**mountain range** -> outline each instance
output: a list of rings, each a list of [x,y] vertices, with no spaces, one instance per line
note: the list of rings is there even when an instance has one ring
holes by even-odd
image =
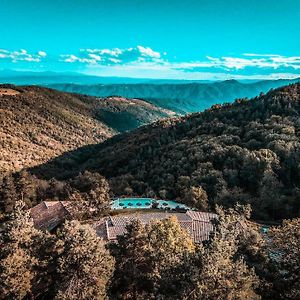
[[[166,108],[181,114],[202,111],[217,103],[233,102],[236,98],[254,97],[262,92],[265,93],[271,89],[286,85],[300,81],[300,78],[291,80],[267,80],[255,82],[245,83],[234,80],[201,83],[197,82],[175,83],[155,83],[105,84],[88,85],[72,84],[51,84],[50,87],[63,91],[90,95],[95,96],[108,96],[115,95],[130,98],[140,98],[160,107]]]
[[[123,77],[116,77],[100,76],[90,75],[74,72],[62,72],[42,71],[38,72],[32,71],[21,71],[11,70],[0,70],[0,83],[4,84],[27,85],[37,85],[60,84],[67,83],[87,85],[94,84],[128,84],[147,83],[160,84],[164,83],[175,84],[179,83],[204,82],[210,82],[207,80],[194,80],[192,81],[188,80],[166,79],[137,78]]]
[[[61,91],[89,95],[89,96],[104,97],[115,96],[129,98],[137,98],[142,99],[156,106],[174,111],[178,114],[185,114],[204,110],[215,104],[220,103],[232,102],[238,98],[250,98],[269,91],[271,89],[290,84],[299,82],[300,78],[292,79],[265,80],[261,81],[249,80],[236,81],[238,80],[214,81],[158,79],[115,77],[107,77],[95,76],[72,72],[32,72],[8,70],[2,70],[0,73],[0,83],[23,85],[38,85],[56,89]]]

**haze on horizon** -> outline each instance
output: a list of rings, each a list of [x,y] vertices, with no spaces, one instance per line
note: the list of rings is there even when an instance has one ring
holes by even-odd
[[[271,79],[300,77],[300,52],[298,39],[300,30],[300,0],[281,0],[225,1],[217,0],[213,1],[195,0],[181,1],[177,0],[169,1],[163,0],[141,1],[137,0],[125,1],[92,0],[88,1],[71,0],[63,1],[54,0],[41,2],[36,0],[23,1],[0,0],[1,9],[0,14],[1,37],[0,50],[0,70],[75,72],[93,75],[144,78],[184,79],[201,80],[246,79]]]

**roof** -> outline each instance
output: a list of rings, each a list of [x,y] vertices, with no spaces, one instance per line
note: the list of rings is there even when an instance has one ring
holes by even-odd
[[[186,212],[187,215],[194,220],[199,221],[205,222],[209,222],[217,217],[217,215],[213,213],[209,213],[205,212],[195,211],[190,210]]]
[[[44,201],[30,209],[30,215],[34,222],[35,227],[39,229],[45,229],[50,231],[56,227],[60,224],[63,223],[66,218],[69,217],[72,219],[82,213],[85,213],[88,209],[91,213],[96,209],[91,208],[74,201]]]
[[[70,206],[70,201],[44,201],[30,209],[30,214],[35,226],[40,229],[47,230],[51,231],[53,229],[63,222],[66,218],[66,217],[70,215],[70,211],[68,209],[69,204]]]
[[[193,240],[194,242],[198,243],[208,239],[210,233],[213,229],[213,224],[212,226],[211,220],[217,217],[217,215],[210,213],[194,211],[188,211],[185,213],[171,213],[167,212],[147,213],[140,213],[124,214],[103,218],[92,225],[96,231],[99,236],[108,241],[115,241],[117,237],[126,233],[126,225],[127,225],[134,220],[139,220],[143,225],[148,224],[151,222],[166,219],[172,216],[176,217],[181,227],[186,230]]]
[[[144,225],[155,221],[159,221],[171,217],[176,217],[181,227],[186,230],[193,240],[193,241],[197,243],[208,239],[213,227],[211,220],[217,217],[217,214],[197,211],[188,211],[184,213],[172,212],[159,212],[122,214],[114,216],[105,217],[93,223],[92,226],[100,237],[107,241],[115,241],[119,235],[124,235],[126,232],[126,226],[134,220],[138,220]],[[75,207],[73,201],[44,201],[30,209],[30,214],[33,220],[35,227],[44,230],[52,230],[60,224],[68,217],[72,217]]]

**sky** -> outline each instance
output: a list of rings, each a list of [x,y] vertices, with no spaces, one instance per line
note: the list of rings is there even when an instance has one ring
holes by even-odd
[[[248,79],[293,78],[300,77],[300,0],[168,0],[50,0],[0,0],[0,70],[6,69],[34,71],[78,72],[92,75],[149,78],[190,79],[206,80],[219,79]]]

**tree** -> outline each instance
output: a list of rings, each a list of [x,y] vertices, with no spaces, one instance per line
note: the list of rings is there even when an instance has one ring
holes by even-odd
[[[6,254],[5,258],[1,258],[0,269],[1,274],[0,279],[0,299],[23,299],[27,294],[31,293],[32,287],[32,281],[36,275],[33,270],[34,266],[37,265],[37,260],[29,255],[24,249],[18,247],[14,247],[12,251]]]
[[[119,298],[126,299],[141,299],[143,292],[151,287],[151,282],[147,276],[150,267],[148,263],[149,252],[149,248],[147,244],[147,233],[144,226],[138,221],[134,221],[126,226],[126,233],[122,236],[118,236],[118,240],[116,244],[112,246],[112,253],[116,260],[116,267],[112,283],[111,292]]]
[[[276,174],[271,169],[267,169],[264,174],[260,183],[259,192],[259,202],[256,206],[259,208],[257,216],[265,218],[269,215],[273,217],[273,219],[277,220],[281,218],[282,211],[281,195],[280,190],[282,185],[277,178]]]
[[[46,247],[42,247],[50,240],[50,235],[34,228],[33,224],[28,211],[23,210],[25,203],[17,200],[15,208],[10,220],[5,225],[4,230],[1,234],[0,239],[0,256],[1,260],[0,265],[0,298],[2,297],[6,299],[23,299],[27,294],[31,294],[34,288],[43,283],[43,276],[47,269],[48,262],[49,258],[45,251]]]
[[[161,299],[178,297],[181,288],[183,289],[184,283],[183,279],[187,273],[183,272],[185,259],[194,252],[195,248],[194,244],[186,232],[180,226],[176,218],[171,218],[149,224],[145,227],[138,221],[134,221],[126,227],[127,231],[124,235],[118,237],[118,242],[112,248],[112,252],[116,258],[116,267],[111,292],[117,297],[123,299]]]
[[[146,226],[146,230],[148,234],[149,246],[150,253],[149,258],[149,264],[151,265],[151,269],[148,275],[153,283],[153,288],[156,298],[163,297],[167,297],[172,298],[181,293],[185,288],[186,273],[185,267],[186,268],[185,262],[189,260],[192,255],[193,257],[195,250],[195,245],[186,231],[181,228],[176,217],[172,217],[164,220],[155,222]]]
[[[58,179],[52,178],[49,180],[49,184],[45,192],[46,192],[46,195],[45,195],[47,199],[56,199],[54,200],[64,199],[68,197],[69,193],[69,188],[67,184],[65,182],[57,180]]]
[[[129,196],[133,194],[133,189],[130,187],[126,187],[124,190],[125,195]]]
[[[109,192],[110,188],[108,182],[104,177],[97,173],[93,173],[86,171],[84,173],[79,175],[73,180],[72,185],[80,191],[85,199],[89,204],[90,208],[95,210],[97,213],[102,212],[109,207],[110,199]]]
[[[192,186],[189,191],[185,194],[185,198],[184,199],[187,204],[200,209],[201,210],[206,211],[208,208],[208,197],[206,191],[200,186],[198,187]]]
[[[12,212],[16,201],[17,201],[17,193],[16,188],[12,174],[7,174],[3,179],[0,195],[1,203],[1,209],[2,209],[6,212]]]
[[[282,226],[272,228],[269,233],[270,238],[271,238],[269,247],[272,254],[273,262],[277,269],[277,282],[275,287],[279,292],[281,297],[285,299],[299,299],[300,297],[300,224],[300,217],[292,220],[284,220]]]
[[[243,217],[239,216],[238,212],[232,209],[225,211],[219,208],[218,211],[218,220],[216,225],[216,229],[211,238],[207,246],[200,246],[197,252],[198,258],[198,264],[200,267],[195,269],[195,286],[188,295],[187,299],[210,299],[214,300],[223,299],[259,299],[260,297],[256,294],[255,290],[259,283],[259,279],[255,274],[254,269],[250,269],[245,262],[242,256],[238,255],[238,237],[243,228]]]
[[[35,205],[36,205],[36,189],[37,189],[36,185],[35,178],[26,171],[22,170],[21,172],[16,175],[18,175],[15,181],[16,181],[16,189],[18,192],[20,199],[26,203],[27,207],[31,207]]]
[[[99,238],[94,230],[88,225],[82,225],[77,221],[67,221],[59,235],[59,240],[56,246],[58,256],[57,269],[58,274],[56,299],[76,299],[80,300],[87,299],[104,299],[106,296],[107,285],[111,277],[114,267],[114,260],[106,249],[103,241]]]
[[[168,191],[166,189],[162,189],[159,191],[159,195],[162,199],[166,199],[167,197],[167,195]]]

